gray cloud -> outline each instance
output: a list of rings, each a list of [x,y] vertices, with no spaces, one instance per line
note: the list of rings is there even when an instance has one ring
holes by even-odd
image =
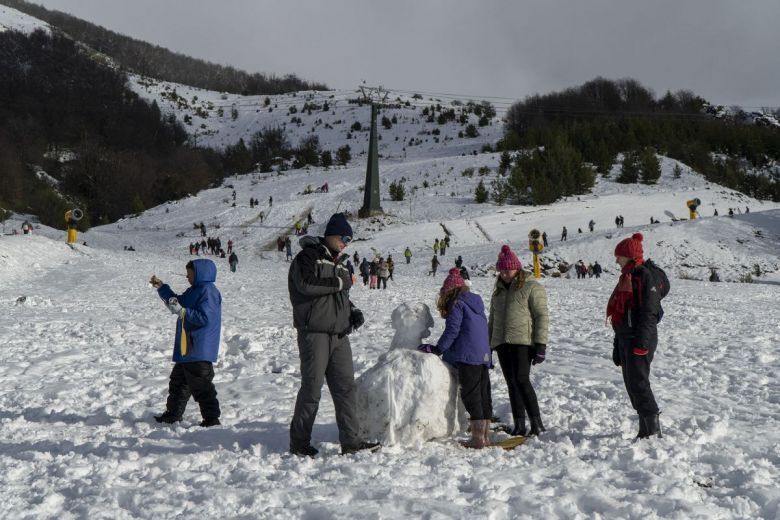
[[[514,1],[508,0],[463,1],[459,0],[296,0],[272,1],[230,0],[218,1],[152,0],[113,1],[99,0],[36,0],[48,8],[64,11],[124,34],[203,59],[248,70],[278,74],[294,73],[305,79],[324,82],[334,88],[352,88],[364,80],[369,84],[381,84],[393,88],[517,98],[576,85],[600,75],[613,78],[634,77],[659,92],[688,88],[714,102],[750,106],[780,106],[780,38],[777,31],[780,3],[775,0],[565,0]]]

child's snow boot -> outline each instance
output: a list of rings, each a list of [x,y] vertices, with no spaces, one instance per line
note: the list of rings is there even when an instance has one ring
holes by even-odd
[[[648,438],[654,436],[656,436],[662,439],[662,435],[660,427],[659,416],[661,414],[656,414],[648,416],[641,417],[640,421],[644,424],[645,427],[644,436],[639,436],[639,438]]]
[[[200,426],[203,427],[207,427],[216,426],[221,424],[218,418],[205,418],[201,421]]]
[[[479,419],[470,421],[470,428],[471,438],[468,440],[461,443],[464,447],[478,449],[485,447],[486,443],[486,434],[485,429],[489,428],[489,420],[483,420]]]
[[[181,415],[176,415],[168,411],[167,411],[159,415],[155,415],[154,418],[158,423],[162,423],[171,424],[176,422],[180,422],[182,419]]]

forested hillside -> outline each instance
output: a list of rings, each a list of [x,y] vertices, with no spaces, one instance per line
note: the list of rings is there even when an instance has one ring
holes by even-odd
[[[45,21],[95,50],[108,56],[123,68],[141,74],[160,79],[217,91],[235,93],[244,95],[275,94],[305,90],[326,90],[326,86],[320,83],[305,81],[292,74],[277,76],[273,74],[250,73],[227,66],[211,63],[165,49],[161,47],[123,35],[59,11],[47,9],[41,6],[21,0],[0,0],[1,3]]]
[[[61,227],[64,210],[79,204],[87,214],[81,226],[112,221],[128,213],[197,191],[220,177],[222,170],[219,156],[209,151],[187,147],[187,134],[175,120],[163,118],[156,104],[148,104],[127,88],[124,74],[91,59],[68,37],[39,30],[29,35],[13,31],[0,32],[0,169],[3,179],[0,185],[0,205],[17,211],[38,214],[43,223]]]
[[[589,162],[602,174],[608,175],[620,153],[629,159],[623,162],[619,181],[653,183],[659,174],[654,157],[656,153],[675,158],[696,169],[709,180],[738,190],[757,198],[780,200],[780,129],[773,114],[760,114],[756,117],[735,108],[729,115],[715,114],[707,101],[689,91],[668,92],[658,100],[652,91],[633,79],[614,81],[598,78],[581,86],[550,94],[532,96],[511,106],[506,115],[505,136],[501,145],[506,150],[526,150],[518,155],[505,187],[514,198],[535,203],[544,203],[575,192],[571,188],[582,175],[578,166],[579,159]],[[505,162],[508,170],[511,165],[508,156]]]

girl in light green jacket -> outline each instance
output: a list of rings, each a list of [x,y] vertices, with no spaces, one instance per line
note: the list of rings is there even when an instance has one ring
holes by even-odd
[[[546,291],[543,286],[532,279],[527,279],[517,256],[508,245],[503,245],[496,266],[498,277],[491,300],[488,327],[491,347],[496,351],[507,384],[514,423],[512,435],[536,435],[545,430],[540,415],[537,397],[530,380],[530,367],[545,361],[549,319]],[[526,430],[525,417],[527,411],[530,422],[530,431]]]

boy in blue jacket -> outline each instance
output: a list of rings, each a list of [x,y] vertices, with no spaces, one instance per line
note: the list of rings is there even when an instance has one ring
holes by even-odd
[[[187,278],[191,286],[182,295],[176,295],[170,287],[155,276],[152,276],[151,283],[172,314],[177,316],[173,356],[174,366],[170,376],[169,391],[165,412],[154,417],[160,423],[173,423],[181,420],[190,396],[199,404],[203,421],[199,424],[204,427],[219,425],[220,410],[216,390],[212,382],[214,376],[213,365],[218,356],[221,328],[221,294],[214,284],[216,277],[216,266],[210,259],[197,259],[186,264]]]

